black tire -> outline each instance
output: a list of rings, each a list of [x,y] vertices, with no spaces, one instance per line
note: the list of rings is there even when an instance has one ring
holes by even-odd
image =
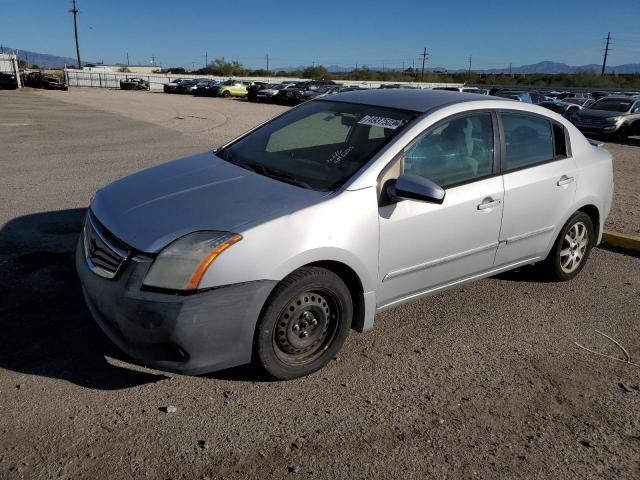
[[[577,276],[584,267],[589,257],[591,249],[595,243],[595,234],[592,219],[586,214],[580,211],[575,213],[571,217],[565,224],[557,238],[548,256],[541,264],[542,270],[545,275],[549,280],[556,281],[568,281]],[[587,238],[583,250],[580,246],[580,242],[575,242],[575,245],[570,244],[569,240],[577,227],[579,232],[583,225]],[[571,255],[574,263],[579,256],[579,261],[577,265],[571,262]],[[568,261],[568,268],[565,266]]]
[[[254,360],[273,378],[284,380],[306,376],[324,367],[340,350],[349,333],[353,312],[353,304],[349,290],[340,277],[328,270],[317,267],[304,267],[291,274],[278,284],[267,301],[257,325],[254,344]]]
[[[231,93],[227,90],[226,90],[222,92],[222,97],[227,98],[231,96]]]
[[[628,131],[626,126],[622,126],[614,136],[614,139],[619,142],[623,142],[627,140],[628,140]]]

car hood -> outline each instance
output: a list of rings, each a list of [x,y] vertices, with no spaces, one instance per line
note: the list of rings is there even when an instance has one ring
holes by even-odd
[[[603,119],[608,118],[622,116],[627,114],[623,112],[600,110],[583,109],[576,113],[581,118]]]
[[[194,231],[207,230],[240,231],[245,227],[310,206],[325,197],[329,193],[309,190],[266,177],[229,163],[209,152],[205,152],[151,168],[120,179],[99,190],[92,201],[91,209],[99,221],[118,238],[130,246],[142,252],[155,253],[177,238]]]

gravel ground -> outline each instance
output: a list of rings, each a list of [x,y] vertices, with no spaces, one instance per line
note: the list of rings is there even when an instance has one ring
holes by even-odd
[[[153,479],[276,478],[352,479],[357,478],[595,478],[626,479],[640,478],[640,326],[637,312],[640,305],[640,259],[598,248],[583,272],[572,282],[551,285],[540,280],[530,268],[502,275],[379,314],[373,332],[351,335],[339,356],[318,374],[291,382],[267,382],[245,367],[206,376],[188,377],[151,370],[133,364],[103,336],[85,309],[73,265],[72,255],[87,200],[98,186],[139,168],[209,147],[278,112],[281,107],[248,105],[240,101],[205,99],[199,117],[209,110],[222,112],[227,119],[220,129],[203,125],[202,136],[182,132],[182,122],[168,117],[173,108],[183,117],[193,99],[141,93],[80,90],[64,93],[0,92],[0,298],[0,478],[149,478]],[[637,170],[633,171],[634,146],[611,145],[617,164],[630,169],[618,177],[617,203],[622,183],[631,199],[614,220],[637,229]],[[621,349],[597,331],[619,341],[637,365],[627,364],[579,349],[575,342],[601,353],[623,359]],[[147,100],[164,117],[152,123],[135,115]],[[103,94],[109,111],[96,100]],[[166,111],[156,104],[167,99]]]

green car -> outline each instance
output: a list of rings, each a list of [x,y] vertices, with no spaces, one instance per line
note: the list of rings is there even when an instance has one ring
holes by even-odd
[[[248,95],[247,88],[250,84],[250,82],[241,81],[233,80],[228,80],[224,82],[217,86],[216,94],[217,96],[228,97],[235,96],[240,97]]]

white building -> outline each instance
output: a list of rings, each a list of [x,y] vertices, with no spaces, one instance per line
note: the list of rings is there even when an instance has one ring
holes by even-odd
[[[19,73],[18,60],[16,55],[12,54],[0,53],[0,72],[15,75],[19,89],[22,85]]]

